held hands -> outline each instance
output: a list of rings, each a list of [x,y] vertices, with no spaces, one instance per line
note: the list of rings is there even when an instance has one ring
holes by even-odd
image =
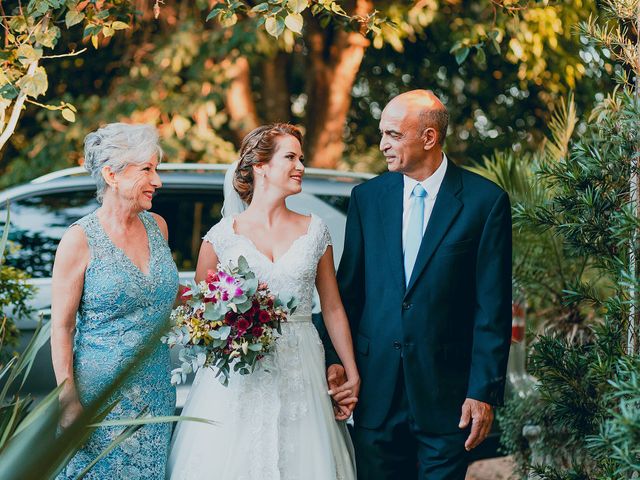
[[[336,420],[347,420],[351,415],[358,399],[360,384],[360,377],[356,374],[352,374],[349,378],[343,366],[339,364],[331,364],[327,370],[327,381],[329,388],[328,394],[331,395],[334,407],[334,411]]]
[[[467,398],[462,406],[462,412],[459,425],[461,429],[466,428],[471,421],[471,431],[469,436],[465,442],[465,449],[469,451],[476,447],[485,440],[490,431],[494,417],[493,408],[490,404],[473,399]]]

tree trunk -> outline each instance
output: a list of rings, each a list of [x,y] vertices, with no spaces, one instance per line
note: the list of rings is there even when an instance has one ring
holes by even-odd
[[[351,101],[351,91],[369,41],[359,32],[349,32],[335,28],[322,28],[316,19],[309,19],[306,41],[308,48],[308,72],[306,116],[305,155],[313,167],[328,168],[336,168],[340,160],[344,149],[343,136],[344,127]],[[371,0],[356,0],[352,12],[358,15],[365,16],[373,11],[373,4]]]
[[[262,65],[262,83],[261,87],[263,114],[262,116],[266,122],[270,123],[279,122],[291,122],[291,99],[290,88],[288,80],[289,70],[289,62],[292,56],[286,52],[278,51],[274,58],[269,58],[264,61]]]
[[[244,136],[260,124],[252,94],[250,79],[250,69],[248,60],[244,57],[238,57],[234,59],[225,59],[223,63],[230,83],[226,93],[226,105],[230,118],[230,125],[236,135],[238,146]]]

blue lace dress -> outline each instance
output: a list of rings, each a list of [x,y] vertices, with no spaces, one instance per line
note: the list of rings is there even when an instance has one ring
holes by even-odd
[[[78,312],[74,348],[74,372],[81,403],[86,405],[98,396],[155,333],[169,322],[169,315],[178,290],[178,273],[167,244],[151,214],[143,211],[139,216],[146,229],[150,248],[149,274],[145,275],[107,236],[94,212],[74,223],[82,227],[88,240],[91,256],[85,275],[83,292]],[[91,469],[85,479],[164,479],[172,425],[164,423],[144,426]],[[145,361],[119,392],[116,398],[122,399],[107,419],[135,418],[146,406],[152,416],[174,415],[176,390],[170,384],[170,359],[168,347],[158,341],[158,347]],[[103,427],[98,429],[59,475],[57,479],[73,479],[121,433],[124,427]]]

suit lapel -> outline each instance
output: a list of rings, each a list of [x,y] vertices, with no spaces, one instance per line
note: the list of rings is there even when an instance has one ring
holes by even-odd
[[[392,271],[395,283],[404,291],[405,287],[403,265],[402,238],[403,187],[403,177],[399,174],[389,174],[389,180],[385,192],[378,197],[378,201],[383,230]]]
[[[449,161],[443,182],[441,186],[423,238],[413,270],[411,278],[406,290],[405,296],[411,291],[417,279],[428,263],[451,225],[459,213],[462,207],[462,203],[457,196],[458,192],[462,189],[462,185],[459,168]]]

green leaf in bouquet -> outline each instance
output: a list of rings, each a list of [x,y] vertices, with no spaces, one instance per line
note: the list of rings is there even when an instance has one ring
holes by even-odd
[[[240,256],[238,260],[238,268],[240,273],[243,274],[246,272],[250,271],[250,268],[248,263],[245,257],[244,256]]]
[[[298,299],[292,296],[287,302],[286,304],[287,308],[291,314],[295,311],[298,305]]]
[[[184,325],[181,329],[182,337],[181,335],[180,339],[183,345],[187,345],[190,341],[191,339],[191,335],[188,328]]]
[[[246,279],[243,285],[244,291],[245,289],[245,294],[250,297],[254,295],[256,293],[258,286],[258,280],[255,278],[248,278],[250,279]]]
[[[218,321],[222,319],[226,313],[226,309],[222,302],[218,302],[216,303],[207,303],[206,306],[203,317],[207,320],[212,321]]]
[[[247,367],[252,367],[252,371],[255,365],[257,360],[258,352],[250,350],[249,349],[245,356],[245,363]]]
[[[254,343],[249,345],[248,349],[255,352],[259,352],[262,351],[263,347],[264,346],[260,343]]]
[[[231,332],[231,327],[227,325],[226,325],[219,328],[218,331],[220,334],[220,340],[226,341],[228,337]]]
[[[237,305],[245,303],[248,299],[247,295],[243,294],[234,298],[234,303]]]
[[[250,310],[252,306],[252,300],[248,299],[242,303],[236,305],[238,310],[240,313],[244,313]]]

